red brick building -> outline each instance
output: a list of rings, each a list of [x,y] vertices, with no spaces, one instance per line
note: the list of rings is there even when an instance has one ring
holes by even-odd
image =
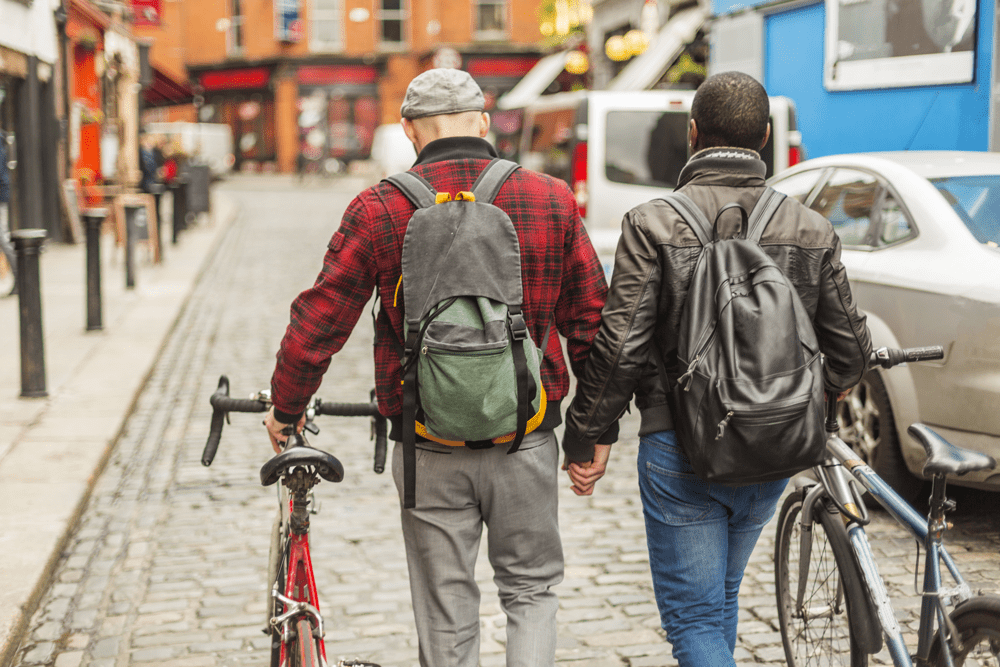
[[[367,157],[376,125],[399,121],[398,110],[408,83],[417,73],[434,66],[455,66],[469,71],[485,90],[488,108],[523,76],[540,57],[537,8],[540,0],[259,0],[133,0],[133,9],[158,18],[158,24],[134,27],[134,33],[154,39],[150,57],[158,69],[175,74],[185,69],[196,93],[194,106],[147,112],[146,120],[200,120],[231,125],[238,169],[294,171],[302,157],[313,160],[329,157],[347,160]],[[495,112],[498,145],[508,141],[518,121]]]

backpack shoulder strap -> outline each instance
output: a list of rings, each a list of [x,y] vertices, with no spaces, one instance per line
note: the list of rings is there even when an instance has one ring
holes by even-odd
[[[703,246],[711,242],[714,235],[713,225],[709,221],[698,205],[685,194],[675,191],[665,195],[662,199],[672,206],[692,229]]]
[[[385,180],[395,186],[418,208],[425,208],[435,205],[436,190],[424,179],[415,173],[407,171],[388,176]]]
[[[492,204],[500,189],[513,172],[520,168],[519,164],[500,158],[496,158],[489,163],[472,186],[472,192],[477,202]]]
[[[777,209],[785,199],[786,195],[771,188],[767,187],[749,216],[747,238],[759,244],[764,231]]]

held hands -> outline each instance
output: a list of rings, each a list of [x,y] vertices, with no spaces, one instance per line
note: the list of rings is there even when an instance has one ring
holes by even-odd
[[[594,450],[594,459],[589,462],[576,462],[564,461],[563,470],[567,470],[570,478],[573,483],[572,490],[578,496],[592,495],[596,483],[605,473],[611,449],[611,445],[596,444]]]
[[[267,430],[275,453],[282,453],[287,437],[282,431],[289,425],[277,421],[274,416],[274,410],[272,406],[267,413],[263,422]],[[305,422],[305,415],[303,415],[297,423],[295,429],[296,433],[302,432]]]

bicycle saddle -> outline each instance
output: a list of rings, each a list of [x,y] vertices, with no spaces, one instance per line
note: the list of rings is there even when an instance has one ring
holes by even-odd
[[[317,474],[324,479],[331,482],[341,482],[345,473],[340,461],[332,455],[305,445],[288,448],[267,461],[260,470],[260,478],[263,486],[269,486],[275,483],[290,468],[300,466],[309,466],[314,468]]]
[[[997,464],[993,457],[977,452],[959,447],[947,441],[927,426],[918,423],[911,425],[908,429],[908,433],[923,445],[928,457],[922,473],[929,478],[937,474],[945,474],[962,475],[970,472],[993,469]]]

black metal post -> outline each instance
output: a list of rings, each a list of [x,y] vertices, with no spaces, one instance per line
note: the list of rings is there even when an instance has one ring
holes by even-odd
[[[126,236],[125,243],[125,283],[126,289],[133,289],[135,286],[135,251],[136,235],[135,224],[136,206],[125,206],[124,211]]]
[[[102,224],[108,213],[106,209],[97,208],[95,209],[86,209],[81,213],[86,225],[86,264],[87,286],[87,320],[86,331],[103,330],[101,277],[100,240]]]
[[[171,184],[171,190],[173,194],[172,244],[177,244],[179,233],[186,228],[187,204],[187,178],[180,175],[178,175]]]
[[[45,229],[21,229],[13,232],[11,236],[16,250],[19,292],[21,371],[21,397],[47,397],[45,372],[40,287],[39,255],[46,236]]]

